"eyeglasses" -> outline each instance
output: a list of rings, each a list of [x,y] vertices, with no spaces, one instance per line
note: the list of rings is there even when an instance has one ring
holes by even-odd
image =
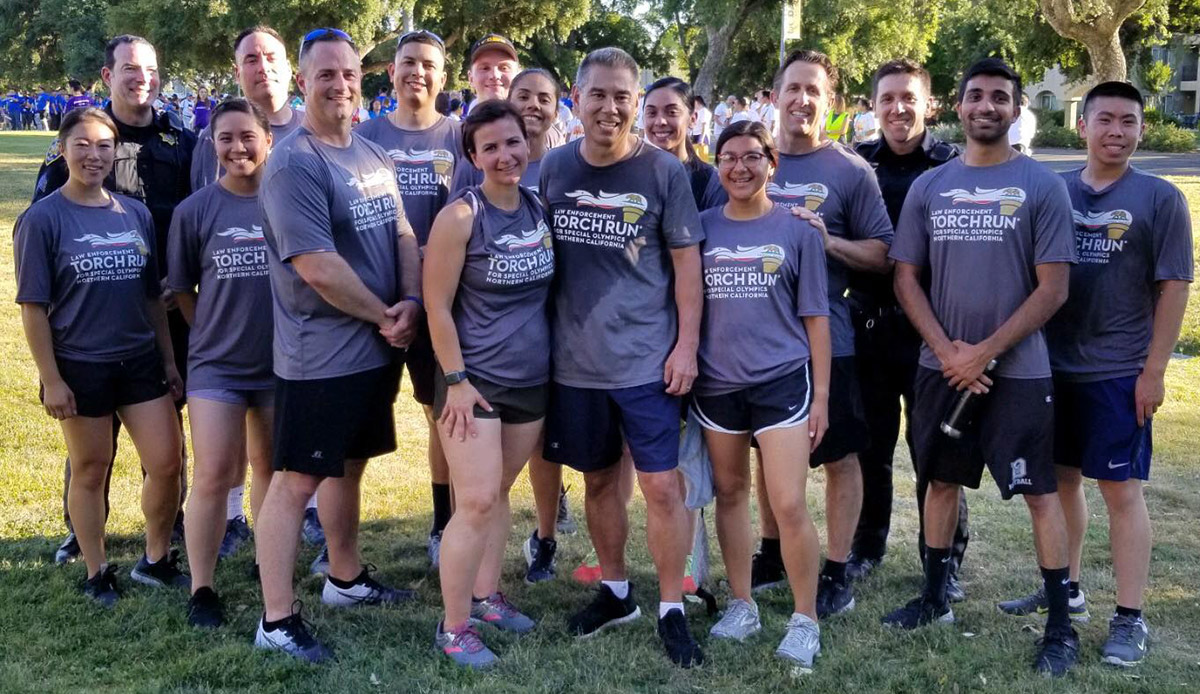
[[[302,55],[305,52],[307,45],[311,42],[323,39],[331,36],[353,44],[353,39],[349,34],[339,29],[325,27],[327,28],[318,28],[311,31],[304,36],[301,41],[299,51]]]
[[[398,41],[397,48],[411,42],[426,42],[431,41],[445,52],[445,45],[443,39],[435,33],[427,30],[416,30],[403,34]]]
[[[734,168],[739,161],[748,168],[752,168],[756,167],[764,161],[768,160],[767,154],[760,152],[748,152],[740,155],[736,155],[731,153],[722,153],[716,156],[719,165],[726,168]]]

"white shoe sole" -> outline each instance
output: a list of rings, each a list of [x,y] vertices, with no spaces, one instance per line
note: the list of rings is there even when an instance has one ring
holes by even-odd
[[[522,552],[527,564],[527,569],[532,567],[534,562],[533,553],[530,548],[530,540],[528,537],[522,546]]]
[[[1141,662],[1141,660],[1137,661],[1126,661],[1116,656],[1105,656],[1101,659],[1104,663],[1124,668],[1132,668],[1138,666]]]
[[[763,632],[761,622],[757,627],[741,637],[740,638],[734,635],[722,633],[710,630],[709,634],[711,638],[734,641],[741,643]]]
[[[641,617],[640,607],[635,607],[635,610],[627,616],[611,620],[602,625],[594,631],[587,634],[578,635],[576,640],[587,640],[596,636],[602,632],[610,628],[631,622]]]

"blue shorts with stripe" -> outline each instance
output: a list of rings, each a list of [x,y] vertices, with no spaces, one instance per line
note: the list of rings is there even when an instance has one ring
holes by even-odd
[[[1055,396],[1055,463],[1081,469],[1083,475],[1091,479],[1121,481],[1132,479],[1148,480],[1152,454],[1151,422],[1147,421],[1143,427],[1138,427],[1135,403],[1136,375],[1089,382],[1070,381],[1056,376],[1054,380]]]
[[[811,379],[809,365],[807,361],[802,367],[784,376],[765,383],[726,393],[710,396],[694,395],[692,409],[703,428],[722,433],[759,435],[770,430],[799,426],[807,421],[811,403]]]

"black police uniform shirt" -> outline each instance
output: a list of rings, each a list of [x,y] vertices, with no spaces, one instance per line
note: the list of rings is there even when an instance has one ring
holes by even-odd
[[[855,152],[865,159],[874,169],[889,217],[894,227],[898,220],[906,196],[914,181],[924,172],[947,162],[959,156],[960,152],[956,145],[935,138],[930,131],[926,130],[920,146],[910,153],[901,155],[893,152],[883,137],[856,145]],[[856,293],[855,299],[870,301],[879,306],[893,306],[897,304],[894,293],[892,273],[882,274],[852,271],[849,284],[852,291]]]
[[[192,154],[196,145],[196,135],[185,128],[177,114],[165,111],[154,111],[149,126],[131,126],[116,119],[118,134],[113,170],[104,182],[104,187],[111,191],[132,197],[146,205],[154,221],[156,248],[166,248],[173,210],[191,193],[190,176]],[[68,180],[69,172],[65,161],[58,151],[58,139],[52,143],[39,172],[33,198],[35,202],[61,187]],[[160,278],[166,276],[166,263],[159,263]],[[112,116],[111,104],[104,109]]]

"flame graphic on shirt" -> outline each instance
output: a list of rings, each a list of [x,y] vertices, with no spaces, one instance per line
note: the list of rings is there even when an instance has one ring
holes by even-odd
[[[93,247],[114,247],[135,246],[140,255],[148,255],[149,251],[140,233],[136,230],[131,230],[124,232],[111,232],[103,236],[95,234],[87,234],[74,240],[78,242],[87,242]]]
[[[622,209],[625,223],[637,223],[648,208],[648,200],[643,196],[636,193],[610,194],[601,190],[597,196],[585,190],[577,190],[572,192],[566,193],[567,197],[575,199],[578,205],[596,207],[604,209]]]
[[[517,234],[506,234],[498,237],[496,243],[510,251],[535,248],[541,246],[548,249],[552,247],[552,238],[551,233],[544,221],[539,221],[537,227],[528,231]]]
[[[432,164],[436,175],[447,175],[453,167],[454,158],[452,153],[444,149],[422,150],[406,150],[393,149],[388,151],[389,155],[395,162],[411,166],[417,165]]]
[[[252,225],[250,230],[239,227],[232,227],[222,232],[217,232],[217,235],[223,237],[230,237],[236,242],[265,241],[262,227],[258,225]]]
[[[717,262],[752,263],[758,260],[762,261],[763,271],[772,275],[785,260],[785,253],[780,246],[771,244],[756,246],[737,246],[737,250],[733,251],[725,247],[718,247],[706,252],[704,255],[714,257]]]
[[[1005,215],[1011,215],[1022,206],[1027,197],[1024,189],[1013,187],[990,189],[976,188],[974,194],[964,189],[955,189],[941,194],[942,197],[951,197],[954,203],[964,202],[979,205],[989,205],[993,203],[1000,203],[1000,214]]]
[[[378,186],[383,185],[393,178],[395,172],[380,168],[375,171],[365,175],[361,179],[357,177],[352,176],[346,180],[346,185],[358,188],[360,192]]]
[[[819,183],[799,184],[790,184],[786,182],[781,186],[775,183],[769,183],[767,189],[768,196],[787,198],[804,198],[804,204],[807,209],[815,211],[828,197],[829,191],[825,185]]]
[[[1133,216],[1129,211],[1122,209],[1110,210],[1112,211],[1082,213],[1078,211],[1072,211],[1075,225],[1084,227],[1087,231],[1095,233],[1106,232],[1108,239],[1120,239],[1133,222]]]

